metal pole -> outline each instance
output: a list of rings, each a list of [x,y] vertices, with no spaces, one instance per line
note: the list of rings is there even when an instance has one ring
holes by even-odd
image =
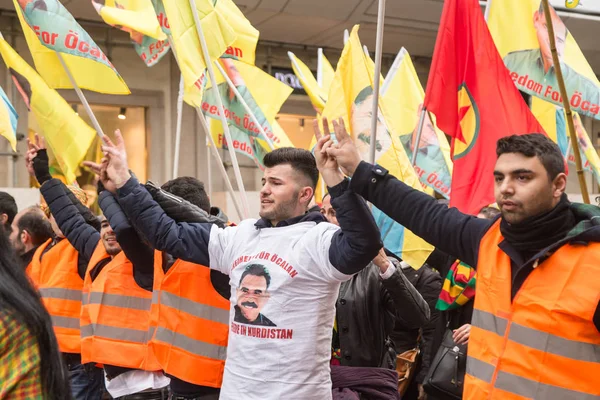
[[[323,48],[318,48],[317,55],[318,55],[317,64],[317,82],[319,87],[322,88],[323,86],[323,70],[322,72],[323,66]]]
[[[547,0],[542,0],[549,38],[555,71],[558,84],[566,117],[574,155],[577,173],[581,190],[583,200],[585,204],[590,204],[589,195],[583,169],[581,156],[573,121],[573,115],[571,111],[569,100],[564,81],[559,58],[556,48],[554,29],[550,12],[550,7]]]
[[[216,95],[215,97],[220,118],[223,126],[224,134],[227,140],[230,157],[233,165],[234,173],[241,196],[245,218],[249,213],[249,208],[248,201],[237,159],[227,120],[225,116],[225,111],[221,97],[218,90],[218,86],[211,59],[209,54],[207,45],[196,6],[194,0],[189,0],[189,3],[193,16],[197,33],[200,41],[201,48],[213,89]]]
[[[220,64],[218,60],[215,60],[215,64],[225,79],[230,88],[233,92],[246,111],[250,116],[252,120],[257,126],[264,139],[267,143],[271,150],[276,149],[271,140],[267,135],[263,126],[259,122],[255,115],[248,105],[243,97],[231,80]]]
[[[370,163],[375,164],[377,127],[378,119],[378,109],[380,82],[383,38],[385,11],[385,0],[379,0],[378,11],[377,33],[376,40],[375,62],[374,85],[373,95],[372,112],[371,134],[370,143]]]
[[[208,153],[206,158],[207,162],[207,189],[209,197],[210,199],[212,196],[212,166],[211,157]],[[206,136],[205,140],[205,144],[207,148],[210,147],[208,138]]]
[[[484,18],[487,23],[487,21],[489,16],[492,0],[487,0],[486,6],[484,14]]]
[[[175,147],[174,154],[173,175],[173,179],[178,178],[178,171],[180,152],[182,121],[183,98],[184,96],[184,84],[183,73],[180,78],[178,98],[177,99],[177,117],[176,126]]]
[[[69,79],[82,104],[92,123],[92,124],[101,140],[104,135],[102,129],[83,93],[79,87],[70,70],[66,64],[60,52],[55,52]]]
[[[240,220],[246,219],[247,217],[242,211],[236,197],[234,189],[228,176],[222,160],[219,154],[215,143],[213,139],[209,128],[204,115],[199,107],[197,107],[196,110],[207,139],[210,143],[210,147],[212,155],[216,158],[218,167],[221,174],[228,190],[232,198],[236,212]]]
[[[417,156],[421,137],[422,131],[424,125],[424,121],[426,113],[427,112],[425,107],[423,107],[419,119],[417,131],[417,136],[415,142],[415,147],[414,147],[412,156],[411,163],[414,167],[416,164]]]

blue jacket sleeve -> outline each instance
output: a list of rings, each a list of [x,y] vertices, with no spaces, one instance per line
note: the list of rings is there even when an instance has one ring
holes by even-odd
[[[397,222],[409,229],[414,233],[436,247],[458,258],[472,266],[476,266],[479,246],[481,239],[493,222],[464,214],[457,210],[438,203],[434,198],[410,187],[389,174],[383,167],[372,165],[363,161],[356,170],[350,185],[353,190]]]
[[[380,237],[380,232],[366,203],[361,197],[349,190],[349,183],[346,178],[343,182],[329,189],[332,205],[336,212],[338,222],[341,229],[334,234],[329,250],[329,260],[336,269],[346,275],[352,275],[367,267],[383,246]]]
[[[132,224],[149,242],[152,247],[161,251],[165,251],[176,258],[206,266],[210,265],[208,245],[212,224],[206,223],[193,223],[177,222],[168,216],[160,206],[153,199],[149,192],[133,177],[117,192],[119,203]]]
[[[133,265],[134,279],[139,286],[147,290],[151,291],[153,287],[154,271],[153,265],[154,261],[154,251],[150,246],[143,242],[135,229],[130,223],[118,202],[110,192],[106,191],[102,191],[99,196],[99,205],[108,221],[116,236],[118,242],[122,250]]]
[[[85,260],[89,261],[100,239],[100,233],[93,227],[87,223],[84,218],[70,200],[61,181],[57,179],[50,179],[41,186],[40,190],[49,207],[51,212],[55,219],[58,226],[67,239]]]

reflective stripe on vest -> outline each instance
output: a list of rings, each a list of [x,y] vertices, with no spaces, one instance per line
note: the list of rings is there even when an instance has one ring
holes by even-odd
[[[51,315],[51,318],[53,326],[56,327],[64,328],[69,329],[79,329],[80,327],[80,320],[79,318],[67,317],[63,316]]]
[[[566,339],[549,333],[529,328],[514,322],[512,322],[508,339],[528,347],[580,361],[600,363],[600,345]],[[508,320],[478,309],[474,309],[472,321],[472,325],[496,334],[500,336],[504,336],[508,325]]]
[[[494,386],[495,388],[527,398],[545,400],[598,400],[598,396],[582,392],[567,389],[531,380],[508,373],[503,371],[499,371]],[[491,383],[496,368],[492,365],[484,362],[472,357],[467,357],[466,373],[487,383]]]
[[[62,288],[40,288],[39,292],[42,298],[57,299],[69,300],[78,301],[82,301],[82,294],[81,290],[70,289]]]
[[[512,288],[511,259],[498,246],[504,240],[497,220],[481,240],[477,265],[478,275],[465,381],[463,399],[468,400],[491,399],[600,399],[600,385],[596,382],[600,372],[600,336],[593,321],[600,291],[600,280],[589,278],[600,275],[600,243],[592,242],[585,245],[567,243],[555,251],[533,269],[515,296],[511,297]]]
[[[149,338],[148,332],[146,331],[124,328],[119,328],[111,326],[96,324],[91,324],[89,325],[81,326],[81,336],[84,338],[95,336],[111,339],[143,344],[147,342]]]
[[[224,361],[226,358],[226,354],[227,346],[220,346],[192,339],[186,336],[172,331],[162,327],[157,327],[155,337],[155,339],[167,343],[185,350],[195,355]]]
[[[98,292],[91,292],[85,304],[101,304],[105,306],[111,306],[132,309],[146,311],[150,311],[151,299],[147,298],[142,298],[131,296],[113,294]]]
[[[198,318],[210,320],[218,323],[227,324],[229,323],[229,311],[203,304],[181,297],[169,292],[161,291],[160,294],[160,304],[183,311]]]

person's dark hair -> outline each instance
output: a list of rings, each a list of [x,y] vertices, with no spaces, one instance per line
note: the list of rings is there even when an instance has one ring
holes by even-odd
[[[309,179],[311,183],[311,188],[315,189],[317,184],[319,173],[314,156],[307,150],[289,147],[276,149],[265,155],[263,162],[265,167],[270,168],[284,164],[289,164],[295,171],[299,172]]]
[[[9,312],[21,323],[25,325],[37,341],[40,358],[40,372],[44,399],[57,400],[71,399],[71,393],[67,376],[66,368],[63,364],[49,314],[43,305],[38,293],[31,285],[23,269],[17,261],[16,255],[8,239],[8,232],[0,226],[0,307]]]
[[[538,12],[541,17],[545,17],[545,13],[543,5],[543,1],[541,0],[540,3],[538,10]],[[550,10],[551,8],[551,14],[553,10],[554,12],[558,17],[558,14],[556,14],[556,10],[549,4]],[[565,25],[565,40],[568,33],[568,27],[567,29]]]
[[[260,276],[265,277],[267,289],[269,287],[271,279],[270,275],[266,267],[260,264],[249,264],[245,269],[240,279],[240,285],[243,280],[247,275]]]
[[[177,196],[182,198],[199,207],[209,214],[211,209],[210,200],[205,190],[204,183],[193,177],[186,176],[174,179],[167,182],[161,186],[162,189]]]
[[[11,225],[18,211],[15,199],[9,194],[5,192],[0,192],[0,214],[6,214],[8,218],[6,222],[6,226],[8,229]]]
[[[26,210],[24,214],[18,219],[17,225],[19,232],[19,236],[22,231],[26,230],[32,238],[32,242],[34,246],[39,246],[53,236],[53,232],[52,227],[49,221],[45,216],[42,210],[37,206],[32,206]]]
[[[500,215],[500,210],[496,208],[487,206],[481,209],[479,213],[483,215],[487,219],[494,219],[499,213]]]
[[[550,181],[554,180],[558,174],[565,172],[564,158],[558,145],[546,136],[538,133],[521,135],[512,135],[498,140],[496,153],[499,158],[502,154],[513,153],[518,153],[528,157],[538,157],[546,170]]]

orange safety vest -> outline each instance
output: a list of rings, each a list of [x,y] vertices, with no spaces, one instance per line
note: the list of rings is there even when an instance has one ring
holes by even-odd
[[[584,400],[600,398],[600,334],[592,321],[600,297],[600,243],[578,244],[567,244],[558,249],[547,259],[535,267],[511,302],[511,260],[498,246],[503,240],[498,220],[481,240],[478,260],[476,293],[468,353],[463,400],[502,399]]]
[[[160,364],[165,372],[191,384],[217,388],[221,387],[228,339],[229,311],[230,305],[212,286],[209,268],[177,259],[172,267],[164,274],[162,264],[162,253],[155,250],[154,273],[154,290],[152,299],[151,330],[153,334],[150,346]]]
[[[64,353],[80,353],[80,329],[79,318],[81,307],[83,280],[78,273],[78,252],[66,239],[62,239],[42,256],[43,252],[53,240],[49,239],[37,249],[28,268],[28,274],[34,285],[38,289],[47,310],[51,317],[55,333],[59,346],[60,351]]]
[[[92,269],[105,259],[110,258],[105,249],[103,243],[99,242],[90,260],[85,278],[83,292],[83,303],[81,315],[81,347],[82,363],[92,362],[150,371],[161,370],[160,366],[148,348],[149,335],[148,331],[152,293],[143,289],[135,282],[133,274],[133,264],[128,260],[123,251],[116,255],[102,269],[93,282],[90,273]]]

